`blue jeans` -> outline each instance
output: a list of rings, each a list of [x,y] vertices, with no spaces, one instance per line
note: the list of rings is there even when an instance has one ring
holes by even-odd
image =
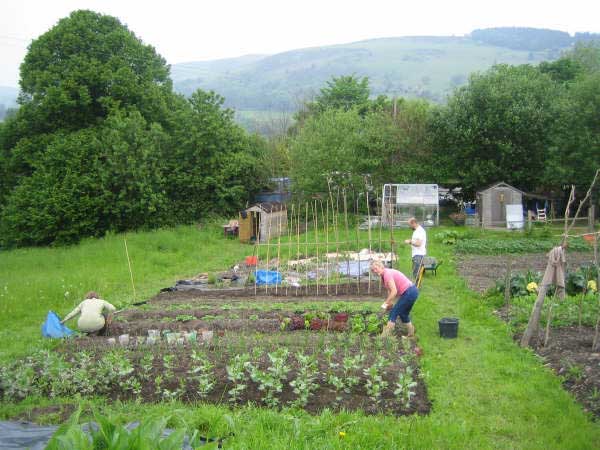
[[[402,323],[409,323],[411,322],[409,314],[412,308],[418,297],[419,293],[418,289],[415,285],[411,285],[399,298],[393,307],[390,313],[388,321],[395,323],[397,318],[400,317]]]

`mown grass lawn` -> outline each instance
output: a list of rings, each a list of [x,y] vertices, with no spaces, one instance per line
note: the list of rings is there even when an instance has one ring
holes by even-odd
[[[48,399],[30,398],[19,404],[4,403],[0,404],[0,417],[5,418],[39,407],[62,403],[75,403],[113,415],[116,421],[129,421],[155,415],[169,415],[171,427],[197,427],[208,436],[228,436],[225,448],[359,448],[364,449],[387,448],[598,448],[600,441],[600,425],[592,420],[561,386],[561,381],[530,351],[521,349],[514,343],[509,326],[492,316],[492,310],[456,275],[451,249],[431,239],[430,253],[445,261],[437,277],[427,276],[413,315],[422,348],[421,368],[425,372],[432,408],[430,415],[397,418],[349,413],[334,414],[328,411],[314,417],[297,410],[272,411],[251,406],[233,410],[221,406],[168,403],[144,405],[108,401],[104,399]],[[76,304],[87,290],[97,290],[108,300],[120,305],[131,303],[133,296],[122,237],[113,235],[99,240],[88,240],[77,246],[65,248],[26,249],[0,253],[0,360],[17,357],[39,347],[53,345],[39,338],[39,328],[49,308],[64,315]],[[252,248],[223,238],[217,225],[204,228],[187,227],[143,233],[131,233],[126,236],[133,267],[138,299],[149,298],[161,288],[173,284],[176,279],[202,272],[226,268],[251,253]],[[448,315],[460,317],[459,339],[442,341],[438,334],[437,319]],[[409,271],[408,248],[401,247],[401,269]],[[400,241],[408,231],[397,231],[396,241]],[[56,415],[45,418],[56,421]]]

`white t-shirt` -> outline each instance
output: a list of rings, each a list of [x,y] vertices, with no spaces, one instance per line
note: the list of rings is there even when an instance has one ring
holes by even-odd
[[[413,231],[412,238],[413,241],[420,240],[422,245],[418,246],[411,245],[412,251],[412,257],[419,255],[426,256],[426,233],[424,229],[421,225],[418,225],[416,229]]]

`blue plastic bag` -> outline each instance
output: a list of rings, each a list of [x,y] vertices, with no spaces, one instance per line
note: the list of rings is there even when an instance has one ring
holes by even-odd
[[[73,331],[64,325],[60,323],[60,319],[57,314],[52,311],[49,311],[46,320],[43,324],[41,328],[42,333],[43,337],[50,338],[60,338],[67,337],[73,334]]]
[[[255,271],[256,281],[256,285],[277,285],[282,283],[282,279],[281,273],[274,271],[260,270]]]

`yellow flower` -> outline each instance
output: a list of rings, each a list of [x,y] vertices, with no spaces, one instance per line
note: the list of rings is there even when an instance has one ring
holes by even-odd
[[[537,283],[533,282],[531,282],[527,284],[527,288],[526,286],[528,292],[533,293],[537,292],[538,288],[538,287]]]
[[[342,431],[339,432],[339,437],[342,438],[344,438],[346,436],[346,432]]]
[[[587,289],[593,291],[593,292],[597,292],[597,284],[595,280],[589,280],[587,284]]]

